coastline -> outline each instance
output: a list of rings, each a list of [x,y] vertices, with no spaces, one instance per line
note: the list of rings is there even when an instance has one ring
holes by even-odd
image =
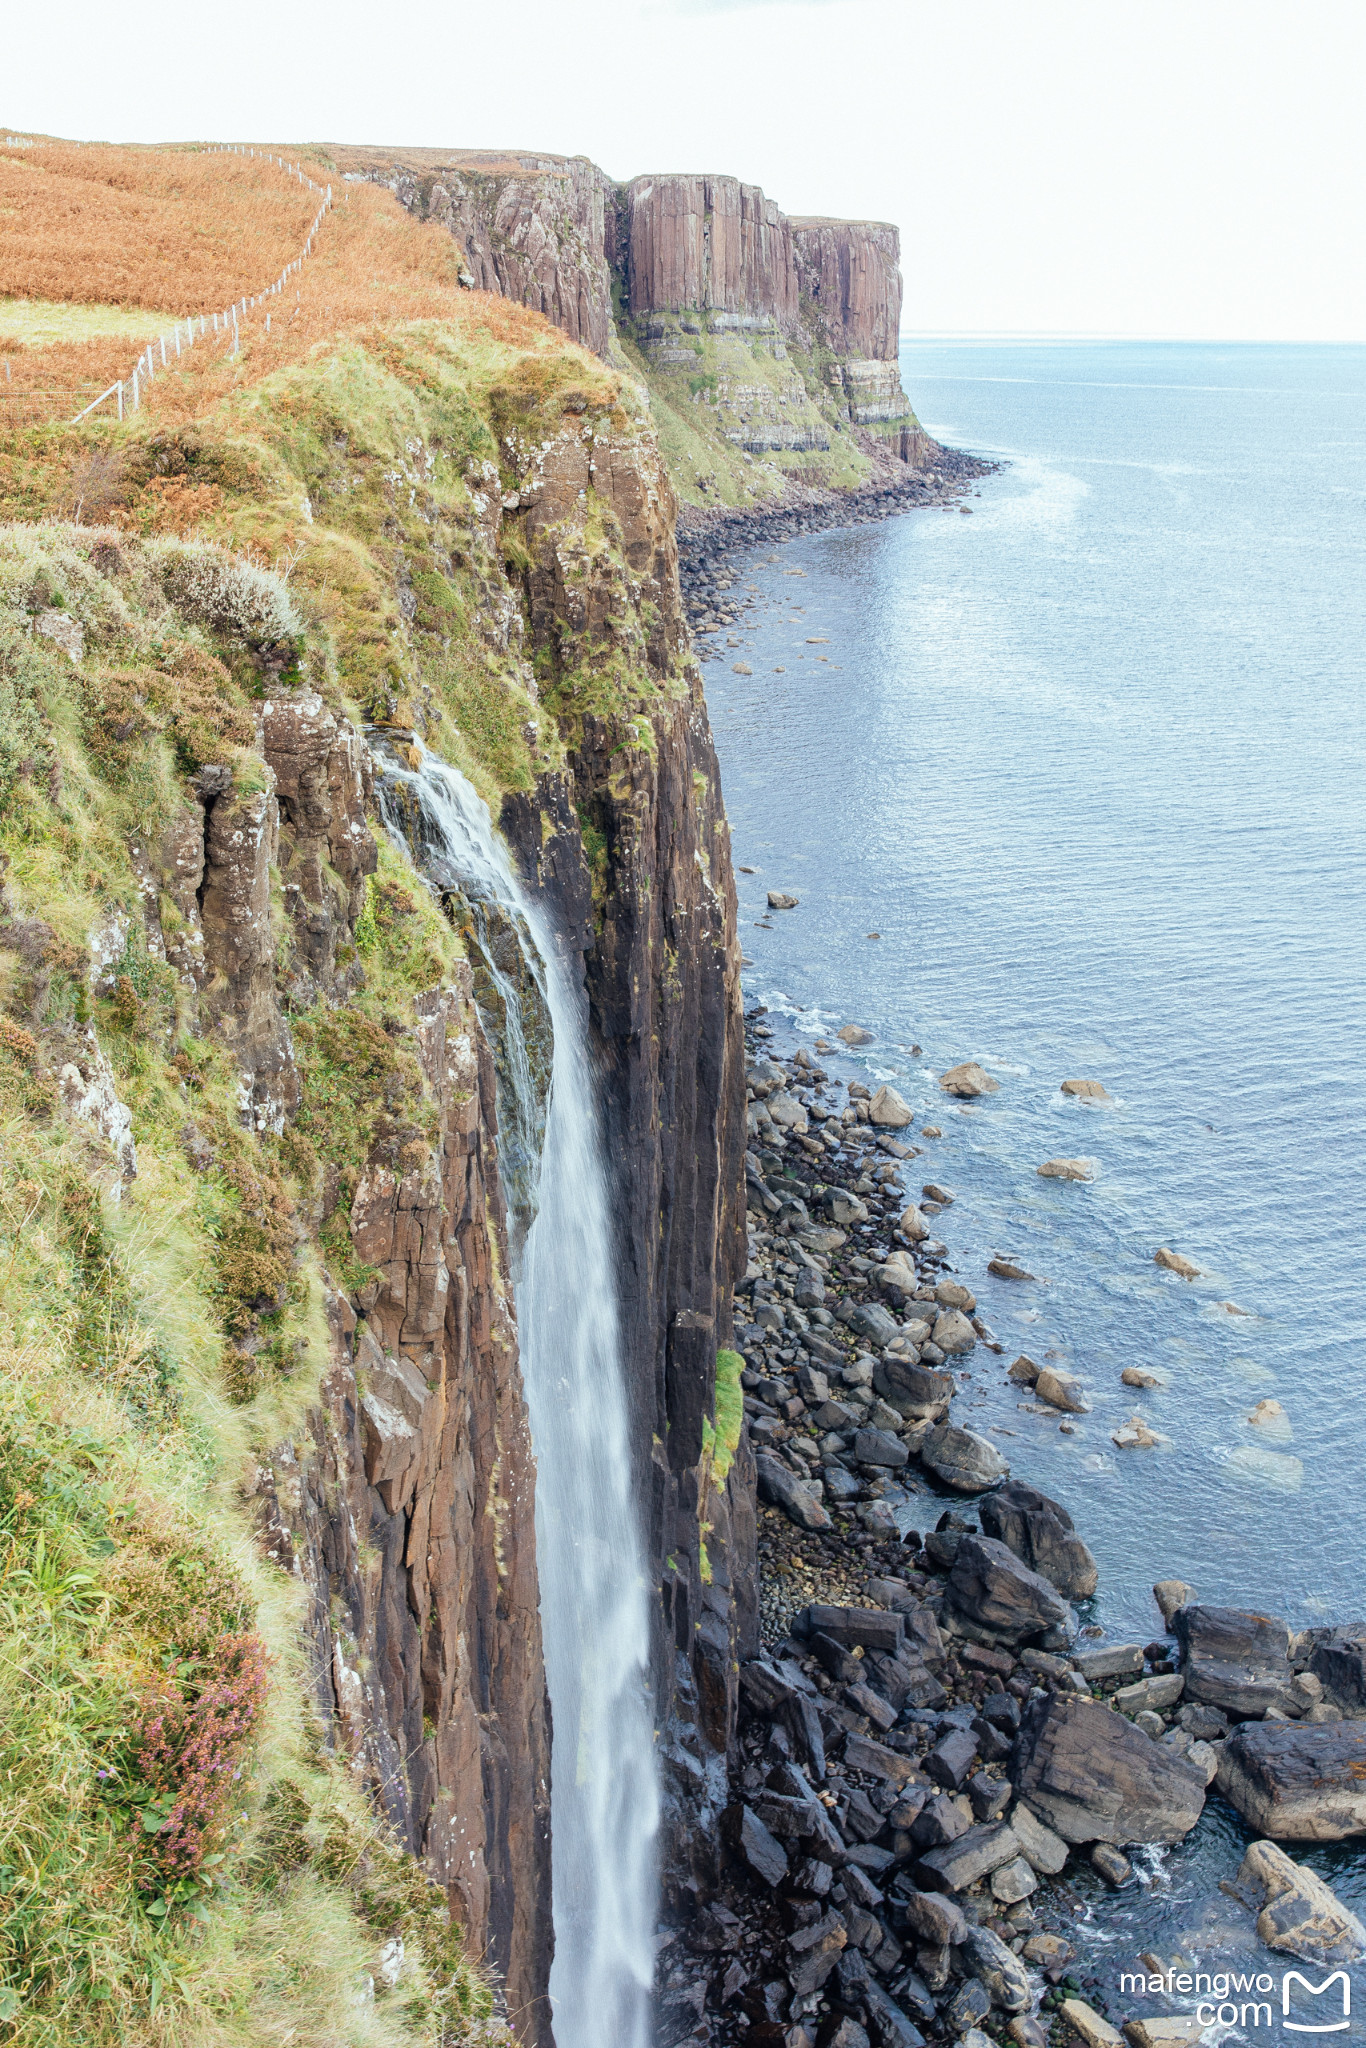
[[[1179,1959],[1140,1950],[1124,1985],[1094,1954],[1125,1939],[1124,1914],[1155,1880],[1152,1844],[1180,1844],[1218,1798],[1241,1843],[1210,1891],[1250,1982],[1282,1962],[1362,1954],[1366,1931],[1298,1857],[1307,1823],[1258,1803],[1257,1772],[1297,1744],[1348,1777],[1366,1760],[1366,1643],[1356,1629],[1291,1630],[1273,1617],[1200,1605],[1197,1588],[1159,1580],[1150,1642],[1112,1642],[1089,1616],[1097,1569],[1065,1506],[1037,1492],[989,1440],[951,1422],[959,1376],[980,1347],[1028,1391],[1030,1361],[1009,1367],[940,1236],[955,1193],[921,1177],[911,1112],[894,1091],[835,1075],[839,1044],[801,1039],[753,1003],[746,1007],[749,1257],[735,1316],[745,1410],[759,1472],[760,1651],[740,1669],[741,1723],[724,1834],[728,1861],[718,1893],[664,1943],[659,1959],[660,2041],[759,2043],[772,2048],[915,2048],[933,2038],[1028,2048],[1117,2047],[1188,2048],[1216,2024]],[[1319,1840],[1334,1839],[1330,1791],[1319,1788]]]

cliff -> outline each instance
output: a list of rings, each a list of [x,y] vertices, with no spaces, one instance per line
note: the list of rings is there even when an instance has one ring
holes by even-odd
[[[5,510],[55,517],[0,530],[0,910],[0,1084],[23,1137],[0,1171],[11,1259],[0,1345],[35,1414],[82,1416],[81,1450],[143,1501],[90,1555],[127,1719],[200,1712],[200,1658],[223,1655],[230,1686],[259,1633],[267,1722],[238,1819],[215,1807],[205,1826],[236,1887],[215,1955],[230,1955],[259,2030],[287,2018],[333,2039],[460,2040],[490,2008],[482,1961],[527,2042],[548,2040],[550,1735],[537,1616],[533,1467],[518,1364],[492,1036],[461,933],[377,822],[367,727],[401,748],[420,735],[482,789],[580,955],[614,1170],[633,1445],[652,1570],[653,1674],[666,1798],[665,1879],[677,1893],[715,1858],[739,1659],[754,1647],[754,1482],[728,1344],[733,1286],[743,1267],[743,1090],[734,887],[716,764],[678,592],[674,494],[633,384],[502,298],[453,290],[445,319],[301,342],[294,356],[243,351],[135,419],[0,449]],[[151,1969],[198,1982],[186,1916],[215,1880],[178,1877],[149,1932],[143,1867],[89,1865],[120,1931],[106,1971],[118,1998],[81,2004],[81,2038],[111,2041],[105,2011],[144,2012]],[[348,233],[374,217],[417,236],[385,193],[366,191]],[[349,2016],[350,1985],[373,1981],[382,2033]],[[168,1569],[223,1591],[206,1604],[159,1591]],[[118,1765],[136,1823],[150,1751]],[[69,1729],[89,1788],[104,1739]],[[102,525],[63,523],[60,511],[97,493]],[[79,1655],[113,1669],[82,1621]],[[60,1543],[88,1556],[65,1508]]]
[[[618,186],[588,161],[514,153],[339,149],[331,152],[344,177],[382,182],[419,220],[440,222],[460,247],[466,280],[535,308],[604,358],[633,367],[648,389],[666,465],[680,498],[695,504],[743,504],[804,486],[849,488],[900,462],[924,467],[934,454],[899,383],[898,336],[902,300],[899,231],[888,223],[790,218],[758,188],[732,177],[700,174],[643,175]]]

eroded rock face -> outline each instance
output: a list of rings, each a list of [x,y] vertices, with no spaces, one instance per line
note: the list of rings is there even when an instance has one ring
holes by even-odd
[[[1357,1916],[1338,1902],[1330,1886],[1316,1873],[1296,1863],[1272,1842],[1251,1843],[1236,1878],[1239,1890],[1258,1901],[1257,1934],[1270,1947],[1331,1969],[1359,1960],[1366,1951],[1366,1930]]]
[[[274,774],[279,821],[278,860],[296,943],[290,996],[303,1007],[322,993],[336,993],[337,943],[351,934],[364,905],[365,879],[377,869],[377,852],[366,817],[372,781],[368,752],[359,733],[347,720],[335,716],[315,693],[300,692],[289,698],[268,699],[262,707],[263,753]]]
[[[980,1517],[983,1533],[1007,1545],[1026,1565],[1052,1583],[1067,1600],[1087,1599],[1097,1590],[1098,1570],[1093,1555],[1075,1531],[1071,1516],[1061,1505],[1021,1481],[1011,1480],[982,1502]]]
[[[730,176],[663,175],[634,178],[624,190],[624,229],[628,302],[632,314],[697,308],[769,317],[788,330],[796,327],[798,291],[791,222],[761,190]]]
[[[527,2040],[549,2041],[547,1985],[550,1955],[549,1728],[539,1631],[533,1512],[534,1467],[521,1384],[497,1158],[494,1067],[472,1003],[470,971],[462,967],[452,988],[420,998],[415,1050],[437,1109],[438,1137],[421,1160],[399,1159],[394,1141],[383,1141],[367,1162],[350,1213],[357,1254],[381,1273],[363,1323],[341,1296],[329,1302],[334,1352],[305,1440],[279,1446],[255,1477],[261,1527],[275,1555],[303,1578],[309,1593],[307,1628],[319,1704],[332,1738],[350,1753],[404,1841],[444,1883],[473,1944],[506,1976],[509,2007],[526,2013]]]
[[[279,1131],[300,1100],[299,1080],[275,980],[275,936],[271,911],[271,872],[278,855],[279,811],[273,787],[239,793],[227,769],[203,769],[197,779],[205,803],[204,862],[198,898],[204,969],[203,1010],[233,1052],[240,1069],[243,1117],[260,1131]]]
[[[813,319],[834,354],[888,364],[896,360],[902,301],[899,230],[889,223],[794,216],[790,226],[800,294],[810,303]]]
[[[1221,1708],[1232,1715],[1261,1715],[1271,1706],[1296,1714],[1302,1710],[1292,1688],[1294,1675],[1289,1659],[1289,1630],[1284,1620],[1259,1613],[1190,1603],[1175,1613],[1173,1625],[1181,1645],[1186,1697]]]
[[[618,647],[660,683],[657,697],[611,715],[586,710],[572,722],[571,781],[544,780],[533,796],[508,798],[501,819],[529,883],[545,895],[568,945],[583,952],[583,985],[602,1086],[607,1158],[614,1183],[624,1363],[634,1424],[638,1485],[658,1598],[653,1671],[664,1762],[666,1883],[714,1867],[718,1816],[725,1804],[724,1754],[735,1728],[737,1664],[756,1650],[754,1462],[745,1439],[722,1488],[708,1481],[702,1425],[712,1417],[717,1351],[730,1340],[733,1290],[747,1263],[744,1212],[744,1058],[735,895],[719,774],[698,673],[689,660],[677,579],[673,494],[648,436],[594,438],[572,427],[546,455],[528,498],[527,535],[535,560],[527,580],[535,639],[568,671],[593,650]],[[618,561],[581,553],[586,491],[594,490],[621,534]],[[594,903],[580,834],[586,820],[606,849]],[[710,1524],[703,1571],[699,1525]]]
[[[1098,1701],[1055,1694],[1035,1700],[1025,1712],[1009,1769],[1018,1794],[1058,1837],[1071,1844],[1103,1841],[1118,1845],[1147,1842],[1169,1843],[1182,1839],[1199,1817],[1205,1800],[1205,1774]]]

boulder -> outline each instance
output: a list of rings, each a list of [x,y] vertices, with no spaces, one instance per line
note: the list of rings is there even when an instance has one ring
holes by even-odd
[[[880,1396],[903,1417],[937,1419],[946,1413],[955,1391],[955,1385],[951,1374],[932,1370],[908,1359],[901,1359],[889,1353],[884,1355],[874,1370],[873,1385]]]
[[[971,1493],[984,1491],[1009,1477],[1009,1466],[999,1452],[983,1437],[945,1422],[928,1432],[921,1449],[922,1463],[945,1484],[957,1491]]]
[[[1043,1163],[1036,1170],[1039,1177],[1084,1182],[1092,1179],[1094,1163],[1088,1159],[1070,1158],[1056,1158]]]
[[[874,1428],[857,1430],[853,1446],[853,1456],[857,1462],[898,1470],[909,1462],[909,1452],[899,1438],[887,1431]]]
[[[1258,1910],[1257,1935],[1268,1946],[1329,1969],[1342,1967],[1366,1956],[1366,1930],[1358,1917],[1339,1903],[1329,1885],[1317,1873],[1297,1864],[1271,1841],[1250,1844],[1236,1878],[1237,1888]]]
[[[1032,1281],[1036,1276],[1012,1260],[997,1256],[989,1259],[987,1270],[996,1277],[1014,1281]]]
[[[907,1930],[924,1946],[935,1947],[957,1946],[965,1939],[970,1925],[961,1909],[952,1898],[940,1893],[910,1892],[904,1896],[904,1913]]]
[[[1259,1716],[1272,1706],[1295,1715],[1301,1708],[1292,1690],[1294,1675],[1289,1659],[1289,1630],[1285,1621],[1255,1612],[1188,1603],[1175,1616],[1173,1626],[1180,1645],[1186,1698],[1214,1705],[1235,1716]]]
[[[1078,1652],[1074,1658],[1075,1665],[1090,1685],[1105,1679],[1143,1673],[1144,1653],[1142,1645],[1103,1645]]]
[[[1114,1695],[1114,1703],[1121,1713],[1134,1716],[1144,1712],[1159,1713],[1175,1704],[1184,1690],[1185,1680],[1181,1673],[1157,1675],[1118,1689]]]
[[[1123,1368],[1120,1376],[1121,1384],[1132,1388],[1147,1389],[1159,1386],[1163,1384],[1157,1375],[1135,1366]]]
[[[975,1347],[976,1334],[968,1317],[957,1308],[950,1308],[939,1314],[933,1326],[932,1341],[945,1356],[965,1355]]]
[[[763,1499],[782,1508],[798,1526],[812,1532],[826,1531],[832,1527],[830,1516],[819,1501],[807,1488],[807,1483],[800,1480],[776,1459],[760,1454],[756,1460],[759,1496]]]
[[[960,1946],[960,1959],[963,1966],[987,1991],[993,2006],[1010,2013],[1021,2011],[1030,2004],[1031,1988],[1028,1971],[1001,1939],[987,1927],[972,1926]]]
[[[814,1603],[803,1611],[804,1624],[811,1635],[822,1634],[846,1648],[858,1647],[894,1656],[900,1651],[904,1640],[904,1622],[901,1614],[878,1608],[861,1608],[821,1603]]]
[[[856,1304],[842,1319],[856,1335],[882,1351],[901,1334],[900,1327],[881,1303],[865,1303]]]
[[[1021,1852],[1020,1844],[1011,1827],[1006,1822],[971,1827],[952,1842],[929,1851],[914,1865],[914,1872],[921,1885],[937,1891],[962,1891],[1016,1858]]]
[[[1011,1826],[1019,1841],[1025,1860],[1041,1875],[1056,1875],[1062,1871],[1069,1853],[1067,1843],[1041,1822],[1027,1805],[1017,1801],[1009,1817]]]
[[[1081,1999],[1066,1998],[1056,2010],[1074,2035],[1082,2042],[1084,2048],[1123,2048],[1123,2038],[1116,2029]]]
[[[1310,1657],[1309,1671],[1321,1681],[1324,1699],[1348,1716],[1366,1716],[1366,1624],[1357,1623],[1333,1628],[1326,1639],[1315,1644]]]
[[[1152,1448],[1164,1441],[1160,1434],[1155,1432],[1137,1415],[1133,1415],[1111,1433],[1111,1440],[1118,1448]]]
[[[1124,2022],[1123,2034],[1131,2048],[1196,2048],[1209,2030],[1194,2016],[1173,2015],[1169,2016],[1148,2016]]]
[[[1090,1858],[1092,1865],[1112,1888],[1119,1889],[1130,1880],[1133,1874],[1131,1862],[1110,1843],[1096,1843],[1091,1847]]]
[[[780,891],[771,890],[767,892],[767,904],[770,909],[786,910],[798,907],[799,899],[787,893]]]
[[[1008,1907],[1020,1903],[1038,1889],[1038,1879],[1032,1867],[1023,1856],[993,1872],[991,1882],[992,1897],[999,1903]]]
[[[1036,1699],[1026,1709],[1009,1769],[1018,1794],[1066,1843],[1171,1843],[1184,1838],[1199,1817],[1206,1797],[1203,1773],[1097,1701],[1075,1695],[1055,1694]]]
[[[1051,1583],[1025,1565],[1003,1542],[966,1533],[960,1540],[946,1590],[946,1605],[957,1620],[966,1620],[996,1639],[1015,1643],[1067,1623],[1069,1607]]]
[[[948,1070],[939,1077],[939,1086],[948,1094],[964,1099],[973,1099],[999,1090],[999,1084],[992,1078],[975,1062],[964,1062]]]
[[[869,1102],[869,1121],[876,1125],[889,1128],[903,1128],[912,1122],[912,1111],[897,1091],[884,1084],[880,1086]]]
[[[1108,1101],[1112,1099],[1102,1084],[1093,1080],[1085,1079],[1068,1079],[1060,1083],[1060,1090],[1065,1095],[1080,1099]]]
[[[836,1225],[846,1227],[867,1221],[869,1213],[865,1203],[858,1197],[841,1188],[832,1186],[826,1188],[820,1199],[820,1206]]]
[[[1195,1589],[1183,1581],[1172,1579],[1158,1582],[1153,1586],[1153,1595],[1161,1613],[1164,1624],[1170,1629],[1176,1614],[1182,1607],[1195,1600]]]
[[[788,1874],[788,1860],[784,1848],[747,1805],[731,1810],[726,1817],[728,1833],[735,1853],[762,1882],[775,1889]]]
[[[1301,1723],[1278,1721],[1243,1722],[1221,1747],[1217,1778],[1218,1787],[1253,1827],[1277,1840],[1332,1841],[1366,1833],[1366,1723],[1355,1721]]]
[[[1075,1414],[1090,1413],[1091,1403],[1078,1378],[1071,1373],[1046,1365],[1040,1370],[1034,1389],[1037,1398],[1062,1411]]]
[[[1201,1269],[1183,1256],[1164,1247],[1157,1250],[1154,1255],[1154,1263],[1165,1269],[1169,1270],[1188,1280],[1200,1276]]]
[[[873,1034],[862,1027],[847,1025],[840,1028],[836,1035],[845,1044],[852,1047],[864,1045],[873,1042]]]
[[[785,1089],[778,1089],[768,1099],[764,1107],[773,1123],[783,1129],[790,1130],[797,1135],[804,1135],[808,1128],[807,1112],[802,1104]]]
[[[1026,1355],[1022,1354],[1017,1357],[1008,1370],[1008,1378],[1013,1382],[1020,1385],[1033,1386],[1037,1381],[1041,1369],[1038,1364]]]
[[[846,1737],[844,1760],[848,1768],[878,1777],[890,1785],[900,1787],[917,1779],[919,1775],[915,1760],[869,1738],[852,1733]]]
[[[900,1218],[898,1227],[902,1235],[912,1243],[920,1243],[928,1239],[931,1233],[929,1223],[918,1206],[912,1203],[903,1212]]]
[[[984,1534],[1004,1544],[1032,1570],[1046,1579],[1068,1600],[1085,1600],[1095,1592],[1099,1573],[1092,1553],[1075,1531],[1070,1514],[1061,1505],[1021,1481],[1011,1480],[981,1504],[980,1517]]]

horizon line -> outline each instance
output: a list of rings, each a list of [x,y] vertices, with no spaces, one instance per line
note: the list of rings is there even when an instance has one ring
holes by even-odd
[[[1113,330],[1047,330],[956,327],[937,329],[899,331],[898,342],[915,341],[1078,342],[1137,342],[1163,345],[1276,346],[1366,347],[1366,337],[1261,336],[1192,334],[1147,334]]]

